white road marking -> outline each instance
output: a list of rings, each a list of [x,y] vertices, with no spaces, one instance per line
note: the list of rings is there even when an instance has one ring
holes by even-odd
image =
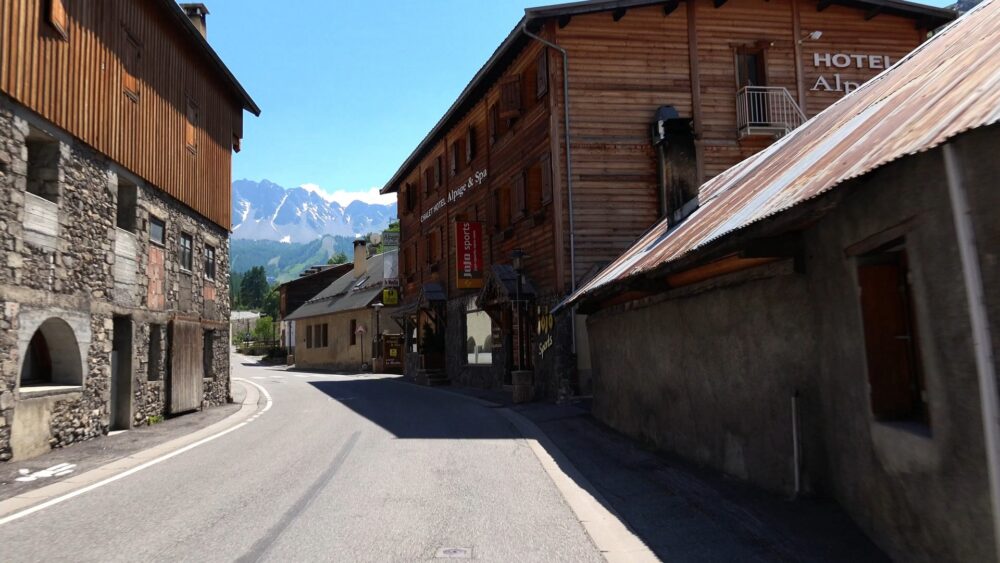
[[[234,426],[207,437],[125,471],[76,490],[0,519],[0,526],[53,506],[131,475],[191,450],[245,426],[249,423],[245,421]],[[262,414],[272,407],[273,401],[268,391],[258,384],[241,378],[232,378],[255,386],[266,399],[266,404],[255,416]]]
[[[56,476],[63,476],[73,472],[76,464],[62,463],[46,469],[31,473],[29,469],[19,469],[19,474],[22,475],[14,480],[21,482],[31,482],[43,478],[50,478]]]

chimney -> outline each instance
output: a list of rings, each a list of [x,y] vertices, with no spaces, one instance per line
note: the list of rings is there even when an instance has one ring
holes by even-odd
[[[367,247],[365,239],[356,239],[354,242],[354,262],[353,275],[356,279],[364,276],[367,272]]]
[[[210,13],[204,3],[185,3],[180,5],[189,19],[196,29],[200,32],[203,37],[207,39],[207,33],[206,16]]]

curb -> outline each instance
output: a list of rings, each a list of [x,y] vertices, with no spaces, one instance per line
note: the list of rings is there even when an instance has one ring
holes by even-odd
[[[247,424],[249,418],[259,411],[263,412],[269,408],[271,401],[266,392],[254,383],[238,378],[232,379],[246,385],[247,393],[239,410],[223,419],[189,434],[152,447],[111,462],[95,469],[37,489],[23,493],[0,502],[0,525],[2,525],[129,475],[156,463],[179,454]],[[261,398],[265,398],[267,403],[262,410],[258,404]]]

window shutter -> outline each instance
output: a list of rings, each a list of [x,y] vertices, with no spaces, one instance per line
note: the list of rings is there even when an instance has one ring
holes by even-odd
[[[434,185],[439,186],[442,181],[442,156],[436,157],[433,172],[434,170]]]
[[[500,91],[501,97],[500,102],[499,117],[503,119],[515,118],[519,116],[521,108],[521,94],[520,75],[514,75],[504,79],[500,85]]]
[[[524,174],[522,171],[514,178],[511,197],[511,217],[514,222],[524,216],[525,206],[525,181]]]
[[[424,191],[425,195],[429,194],[433,185],[433,168],[426,168],[424,176]]]
[[[497,104],[491,105],[489,110],[488,127],[489,140],[491,145],[496,142],[497,138],[498,125],[499,121],[499,109]]]
[[[541,168],[542,198],[542,203],[547,203],[551,201],[553,196],[552,191],[552,173],[551,156],[548,152],[542,156],[540,164]]]
[[[306,348],[312,348],[312,329],[313,329],[312,325],[308,325],[306,328]]]
[[[465,152],[466,164],[471,163],[475,156],[475,130],[474,126],[469,126],[467,130],[465,148]]]
[[[68,21],[65,7],[62,0],[49,0],[49,21],[64,38],[68,36]]]
[[[548,79],[547,50],[543,48],[542,52],[539,56],[536,63],[536,98],[540,98],[548,92]]]
[[[187,112],[187,117],[185,133],[186,146],[190,149],[194,150],[197,148],[196,137],[196,124],[198,116],[197,108],[192,101],[188,100],[186,114]]]

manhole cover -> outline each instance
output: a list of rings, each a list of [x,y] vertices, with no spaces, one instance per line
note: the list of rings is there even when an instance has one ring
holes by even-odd
[[[440,558],[468,559],[472,557],[472,549],[464,547],[445,547],[437,550],[435,557]]]

